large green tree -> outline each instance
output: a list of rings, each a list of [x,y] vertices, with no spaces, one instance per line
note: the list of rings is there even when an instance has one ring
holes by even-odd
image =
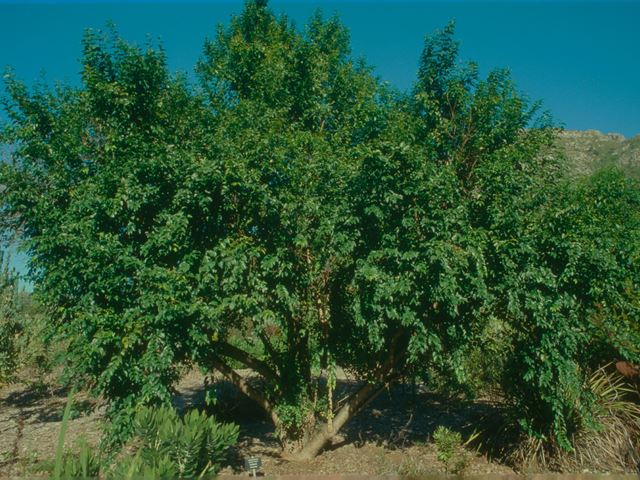
[[[68,342],[67,362],[73,377],[89,379],[96,392],[110,398],[116,437],[123,434],[131,408],[139,402],[168,402],[181,365],[195,363],[206,369],[218,369],[269,412],[285,443],[299,442],[313,426],[316,413],[327,415],[326,409],[318,409],[318,370],[333,364],[328,337],[330,314],[328,299],[334,274],[348,258],[354,241],[348,236],[350,217],[344,189],[357,168],[363,146],[373,138],[383,122],[385,105],[368,67],[349,58],[348,34],[336,19],[312,18],[305,32],[299,34],[285,17],[278,19],[259,2],[248,2],[244,11],[207,44],[197,69],[202,83],[197,88],[168,73],[162,48],[129,46],[112,32],[85,34],[82,86],[29,90],[10,74],[7,78],[9,124],[5,126],[3,141],[14,145],[11,164],[2,165],[3,202],[9,227],[22,232],[36,288],[41,292],[60,339]],[[255,370],[265,381],[262,389],[252,386],[229,366],[231,359]]]
[[[572,402],[586,397],[580,382],[588,364],[612,354],[634,358],[633,295],[637,290],[637,243],[625,244],[636,235],[637,221],[610,214],[636,205],[637,185],[608,177],[575,191],[558,181],[548,121],[516,89],[505,71],[494,71],[481,80],[474,64],[460,64],[452,25],[426,39],[415,87],[408,95],[390,91],[379,83],[367,66],[350,58],[348,33],[338,20],[313,16],[302,33],[284,17],[276,18],[263,2],[252,1],[205,45],[196,86],[168,72],[162,48],[129,46],[114,33],[85,35],[82,86],[28,89],[10,74],[7,79],[9,121],[1,139],[12,146],[11,161],[0,168],[4,224],[21,233],[35,284],[48,308],[50,321],[68,348],[68,369],[110,400],[115,437],[125,435],[131,408],[139,403],[168,402],[182,365],[220,371],[270,414],[285,447],[297,449],[296,458],[314,457],[340,428],[388,384],[402,376],[435,369],[463,383],[468,372],[467,355],[498,321],[515,332],[509,364],[516,372],[505,388],[524,406],[522,424],[532,432],[566,437]],[[362,382],[341,405],[333,405],[337,366],[354,371]],[[232,367],[238,363],[253,370],[263,381],[251,382]],[[586,197],[593,199],[581,222],[564,213],[584,206]],[[594,194],[612,188],[619,200],[605,204]],[[597,344],[600,353],[585,363],[581,348]],[[587,227],[595,218],[604,222],[601,231]],[[601,319],[616,314],[615,328]],[[610,240],[590,244],[595,233]],[[585,271],[577,267],[588,257],[592,263]],[[598,252],[609,252],[606,266]]]
[[[72,377],[91,380],[88,384],[112,400],[114,412],[132,404],[136,398],[146,401],[168,400],[177,365],[189,357],[182,322],[190,316],[186,280],[177,268],[178,248],[190,249],[178,236],[187,213],[175,207],[178,196],[185,191],[197,166],[198,152],[205,149],[205,114],[181,77],[169,77],[161,50],[139,50],[112,36],[107,38],[88,32],[84,40],[83,84],[82,88],[60,87],[52,91],[42,87],[30,92],[10,74],[7,78],[9,124],[4,128],[5,141],[14,145],[13,162],[2,166],[2,182],[7,187],[2,198],[14,229],[22,233],[35,286],[48,310],[48,318],[68,349],[67,359]]]

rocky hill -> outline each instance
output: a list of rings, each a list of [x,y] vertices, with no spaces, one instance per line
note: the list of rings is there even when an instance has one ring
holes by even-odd
[[[572,131],[568,130],[560,133],[558,137],[557,144],[566,155],[574,174],[581,175],[589,174],[603,167],[611,165],[617,165],[633,177],[640,179],[640,134],[628,140],[622,135],[612,133],[604,134],[596,130]]]

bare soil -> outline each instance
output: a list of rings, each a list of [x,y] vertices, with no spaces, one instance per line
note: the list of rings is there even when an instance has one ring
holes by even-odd
[[[53,388],[45,384],[24,381],[0,388],[0,477],[30,477],[37,474],[43,463],[54,458],[68,392],[60,388]],[[65,449],[73,449],[81,437],[85,438],[89,444],[98,446],[101,431],[100,422],[102,418],[103,409],[83,393],[78,393],[74,398],[71,420],[65,438]]]
[[[221,472],[222,478],[243,474],[243,458],[256,455],[261,458],[264,473],[269,476],[293,477],[312,474],[333,478],[377,477],[422,477],[426,475],[442,475],[445,471],[444,465],[437,458],[437,452],[432,440],[432,434],[438,425],[444,425],[458,431],[469,431],[472,422],[493,408],[491,404],[480,402],[466,404],[454,403],[411,387],[402,385],[386,391],[363,411],[349,422],[327,449],[312,461],[290,462],[282,459],[280,447],[273,426],[268,420],[255,415],[258,410],[242,397],[233,398],[229,403],[235,408],[224,419],[234,421],[240,425],[241,436],[230,465]],[[502,475],[514,475],[514,471],[506,466],[490,461],[485,457],[468,449],[463,453],[468,464],[464,471],[465,475],[481,474]],[[346,392],[357,385],[343,378],[339,383],[338,391]],[[246,413],[253,412],[253,416]]]

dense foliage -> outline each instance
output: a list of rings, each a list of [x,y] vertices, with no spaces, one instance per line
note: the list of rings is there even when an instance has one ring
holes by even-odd
[[[68,342],[68,362],[77,378],[89,377],[96,389],[115,401],[115,410],[134,404],[132,395],[147,402],[169,399],[169,386],[176,377],[175,365],[187,355],[180,323],[189,302],[176,302],[184,293],[184,280],[169,260],[179,240],[174,230],[180,226],[171,207],[176,190],[192,177],[182,175],[196,165],[192,160],[192,138],[200,139],[195,128],[204,128],[197,115],[196,103],[182,80],[168,77],[161,51],[142,52],[117,40],[106,41],[88,32],[85,42],[85,62],[83,76],[86,86],[82,90],[65,88],[28,94],[22,85],[8,77],[7,86],[14,100],[9,111],[13,121],[7,132],[16,146],[14,166],[4,166],[3,181],[7,186],[6,199],[20,216],[12,218],[23,226],[34,280],[62,340]],[[180,150],[174,153],[172,145],[178,145]]]
[[[1,166],[4,224],[20,233],[30,257],[32,278],[58,333],[68,344],[67,364],[74,378],[89,379],[94,390],[110,400],[116,438],[131,432],[131,414],[138,403],[167,403],[183,365],[219,370],[272,416],[284,446],[303,447],[300,456],[314,456],[332,435],[389,383],[407,375],[442,376],[463,387],[477,369],[468,359],[494,351],[493,376],[519,407],[520,424],[527,433],[556,441],[567,449],[576,426],[592,420],[591,394],[584,381],[591,369],[614,357],[638,362],[639,185],[612,171],[574,185],[563,180],[549,120],[515,88],[507,72],[498,69],[482,79],[475,64],[460,63],[452,24],[426,39],[415,86],[408,94],[394,92],[376,80],[369,67],[350,58],[348,33],[338,20],[314,16],[302,33],[256,0],[205,44],[196,86],[168,72],[162,48],[130,46],[111,32],[85,34],[82,86],[28,89],[10,74],[7,79],[9,121],[1,139],[13,146],[12,163]],[[333,405],[338,365],[357,374],[364,383],[338,408]],[[247,382],[231,367],[239,363],[261,375],[261,384]]]
[[[515,251],[504,250],[505,260],[517,266],[503,287],[507,315],[513,317],[514,354],[506,374],[505,388],[513,395],[523,412],[521,423],[532,434],[548,434],[566,448],[570,447],[570,435],[593,421],[593,395],[585,386],[585,374],[615,358],[624,358],[637,363],[640,359],[640,333],[638,291],[640,276],[640,190],[638,184],[616,171],[604,171],[594,177],[575,184],[564,184],[553,190],[546,204],[524,221]]]

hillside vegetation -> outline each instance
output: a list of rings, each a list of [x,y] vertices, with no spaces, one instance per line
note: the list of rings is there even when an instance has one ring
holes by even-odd
[[[567,130],[560,133],[557,140],[557,144],[566,155],[569,162],[570,170],[578,175],[589,175],[604,167],[616,165],[635,179],[640,178],[640,134],[628,140],[622,135],[612,133],[604,134],[596,130],[576,131]]]

